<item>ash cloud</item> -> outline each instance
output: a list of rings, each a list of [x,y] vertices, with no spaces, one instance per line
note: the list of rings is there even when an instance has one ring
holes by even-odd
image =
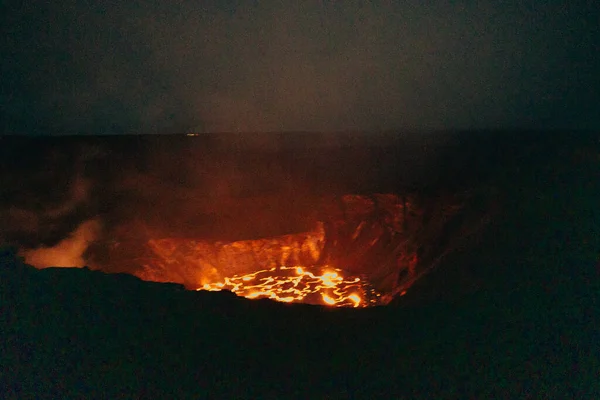
[[[489,1],[471,5],[431,1],[427,5],[392,2],[305,2],[291,5],[273,1],[256,3],[183,1],[175,4],[150,2],[111,4],[102,1],[74,2],[65,7],[49,4],[36,9],[16,8],[5,16],[5,55],[1,60],[4,80],[0,97],[5,133],[166,133],[196,131],[297,131],[459,128],[597,127],[599,121],[592,105],[597,103],[598,71],[596,12],[589,7],[549,3],[533,8],[527,5],[500,5]]]

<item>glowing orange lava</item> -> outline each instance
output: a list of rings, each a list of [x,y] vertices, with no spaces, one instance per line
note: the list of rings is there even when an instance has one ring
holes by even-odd
[[[283,302],[297,302],[335,306],[358,307],[366,307],[378,303],[380,295],[365,282],[358,277],[350,278],[344,278],[340,269],[326,268],[318,275],[301,267],[291,267],[281,266],[244,275],[236,275],[232,277],[226,278],[222,282],[206,284],[196,290],[204,290],[213,291],[228,290],[240,296],[252,299],[267,298]]]

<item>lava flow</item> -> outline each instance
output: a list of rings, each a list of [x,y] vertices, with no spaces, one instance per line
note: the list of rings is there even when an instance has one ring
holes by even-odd
[[[283,302],[298,302],[343,307],[365,307],[377,304],[380,294],[358,277],[351,278],[344,278],[339,269],[327,268],[319,275],[309,271],[302,267],[292,267],[280,266],[243,275],[236,275],[229,278],[225,278],[222,282],[206,284],[196,290],[206,290],[213,291],[228,290],[240,296],[252,299],[265,298]]]

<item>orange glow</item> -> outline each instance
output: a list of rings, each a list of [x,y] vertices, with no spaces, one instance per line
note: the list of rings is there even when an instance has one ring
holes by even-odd
[[[278,301],[349,307],[366,307],[386,303],[397,282],[397,269],[405,266],[398,260],[412,256],[405,253],[404,236],[397,233],[403,232],[405,209],[414,212],[413,206],[397,195],[378,194],[373,196],[347,195],[335,200],[325,198],[309,219],[317,218],[311,230],[276,236],[227,242],[176,238],[154,238],[148,240],[145,253],[140,259],[141,268],[134,272],[136,276],[149,281],[182,283],[186,288],[211,291],[228,290],[240,296],[255,299],[266,298]],[[414,266],[408,270],[411,280],[414,274]],[[375,293],[374,286],[381,292]],[[334,265],[343,267],[337,270]]]
[[[342,280],[343,279],[336,274],[338,273],[332,272],[325,272],[320,278],[324,285],[328,287],[335,287],[337,283],[338,282]]]
[[[333,305],[335,304],[335,300],[328,296],[324,294],[322,296],[324,302],[329,305]]]
[[[236,275],[225,279],[221,282],[206,284],[197,289],[211,291],[228,290],[240,296],[251,299],[266,298],[283,302],[299,302],[332,306],[363,307],[376,304],[378,300],[379,295],[358,277],[351,279],[343,278],[341,270],[328,268],[322,273],[308,271],[307,268],[281,266],[244,275]]]
[[[351,300],[356,304],[353,306],[358,307],[360,305],[361,301],[360,296],[357,295],[357,294],[353,294],[347,297]]]

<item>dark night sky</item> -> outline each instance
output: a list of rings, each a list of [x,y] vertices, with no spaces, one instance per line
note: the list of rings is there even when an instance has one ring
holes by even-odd
[[[13,2],[3,2],[0,19],[2,36],[0,115],[3,133],[135,133],[200,131],[436,129],[519,128],[600,128],[600,103],[599,20],[596,2],[517,1],[511,2],[377,1],[261,2],[180,0],[162,2],[147,0],[122,2],[71,0],[44,2]]]

